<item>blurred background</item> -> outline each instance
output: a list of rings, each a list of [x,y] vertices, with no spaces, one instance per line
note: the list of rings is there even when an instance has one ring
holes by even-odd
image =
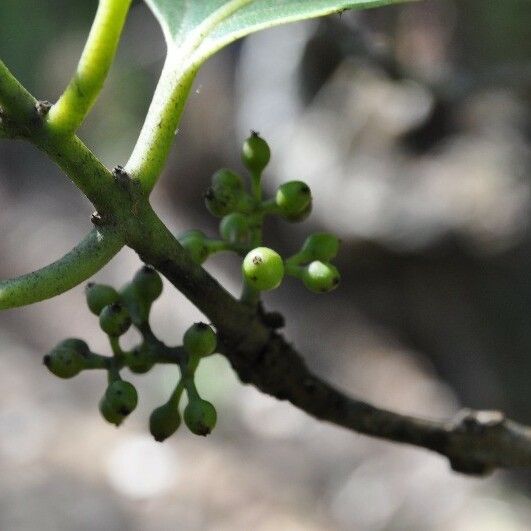
[[[338,232],[344,243],[339,260],[342,288],[326,296],[313,295],[292,279],[266,298],[267,306],[287,315],[286,333],[317,373],[355,395],[401,412],[445,418],[463,406],[501,409],[517,420],[531,425],[531,228],[529,222],[531,202],[531,3],[527,0],[428,0],[286,26],[259,33],[223,51],[207,63],[198,76],[169,162],[152,201],[174,233],[197,227],[214,236],[218,222],[205,211],[201,197],[214,170],[226,166],[242,171],[238,149],[251,128],[259,131],[271,143],[273,159],[264,181],[270,193],[285,179],[308,181],[315,195],[313,216],[302,225],[269,222],[265,242],[292,254],[311,230]],[[102,421],[96,407],[105,386],[104,374],[83,374],[71,381],[59,381],[42,368],[41,356],[65,336],[82,336],[96,352],[110,353],[96,320],[85,306],[82,286],[53,300],[1,313],[0,324],[0,525],[2,531],[64,530],[155,531],[178,530],[339,531],[420,530],[529,530],[531,519],[531,473],[497,473],[483,481],[455,475],[443,459],[422,450],[372,440],[316,421],[290,407],[240,384],[225,360],[215,356],[200,368],[199,390],[219,408],[218,426],[210,438],[198,440],[182,429],[163,445],[152,442],[147,429],[148,413],[167,399],[177,374],[168,366],[130,379],[140,388],[139,410],[118,430]],[[0,276],[5,279],[44,265],[68,251],[90,228],[91,206],[44,155],[22,142],[0,141]],[[94,0],[3,0],[0,4],[0,57],[38,98],[55,101],[75,67],[98,2]],[[141,125],[164,58],[164,45],[157,24],[142,2],[134,2],[117,59],[101,98],[79,134],[109,167],[126,162]],[[200,313],[169,285],[153,313],[153,327],[164,341],[175,344]],[[125,249],[95,279],[121,285],[133,275],[141,262]],[[206,267],[233,292],[239,292],[239,262],[231,257],[216,257]]]

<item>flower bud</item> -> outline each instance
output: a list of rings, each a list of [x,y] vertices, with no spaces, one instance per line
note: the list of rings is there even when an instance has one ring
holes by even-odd
[[[206,436],[214,429],[217,418],[217,414],[213,405],[208,401],[200,399],[196,399],[189,402],[184,411],[184,419],[185,423],[192,433],[197,435]]]
[[[250,240],[251,232],[248,217],[235,211],[234,213],[226,215],[221,221],[219,229],[221,237],[227,241],[234,244],[245,244]]]
[[[205,323],[199,322],[188,328],[183,337],[183,345],[185,349],[189,354],[199,356],[201,357],[210,355],[215,351],[217,344],[217,336],[213,329]]]
[[[208,258],[209,252],[206,243],[206,236],[201,230],[189,230],[184,233],[178,238],[179,242],[188,253],[194,262],[201,264]]]
[[[104,307],[100,314],[99,320],[101,329],[108,335],[114,337],[118,337],[124,334],[129,328],[131,324],[131,318],[127,309],[122,305],[118,303],[114,303]]]
[[[104,398],[108,403],[111,410],[123,416],[124,417],[128,415],[136,408],[138,401],[138,395],[135,387],[129,382],[122,380],[115,380],[114,382],[110,383],[105,392]]]
[[[135,274],[133,281],[138,293],[146,302],[151,303],[157,299],[161,295],[163,288],[163,282],[158,272],[152,266],[145,265]]]
[[[178,408],[169,403],[167,403],[155,409],[151,414],[149,420],[149,428],[151,433],[156,441],[161,442],[169,437],[180,427],[181,419]]]
[[[300,221],[308,216],[311,211],[312,196],[311,191],[308,185],[301,181],[291,181],[281,185],[277,190],[275,200],[277,206],[282,216],[291,221]]]
[[[270,149],[266,141],[262,138],[261,138],[257,132],[252,132],[250,137],[245,140],[242,147],[242,153],[241,157],[243,163],[249,171],[255,174],[261,174],[269,162],[270,158]]]
[[[307,265],[304,269],[302,280],[306,287],[310,290],[318,293],[322,293],[330,291],[336,288],[340,280],[340,275],[336,267],[331,264],[318,261],[314,261]]]
[[[243,275],[247,283],[251,286],[260,291],[266,291],[271,290],[279,286],[284,275],[284,265],[282,259],[278,253],[271,249],[266,247],[258,247],[249,252],[244,259],[242,266]]]
[[[67,379],[76,376],[79,372],[85,368],[85,358],[90,352],[88,345],[82,340],[74,338],[64,340],[60,343],[52,350],[44,356],[43,361],[44,365],[55,375],[61,378]]]
[[[113,287],[107,285],[90,282],[85,286],[85,292],[87,304],[91,312],[98,316],[104,307],[119,301],[119,295]]]

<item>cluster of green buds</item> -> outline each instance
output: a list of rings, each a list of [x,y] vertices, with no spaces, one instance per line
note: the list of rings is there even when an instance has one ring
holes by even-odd
[[[135,385],[121,378],[121,371],[126,368],[135,373],[146,373],[157,363],[178,365],[180,375],[171,396],[151,413],[149,424],[151,433],[157,441],[163,441],[178,429],[182,421],[179,406],[183,393],[188,396],[183,415],[184,422],[192,433],[205,436],[213,430],[217,419],[216,408],[199,395],[195,382],[195,374],[200,361],[217,350],[217,335],[210,325],[197,322],[184,333],[182,345],[170,347],[157,338],[151,328],[149,321],[152,305],[163,291],[163,282],[157,271],[146,265],[135,274],[133,279],[118,290],[108,285],[89,283],[85,290],[88,307],[99,319],[99,325],[109,340],[113,356],[106,356],[93,352],[83,340],[74,338],[64,340],[44,357],[44,365],[59,378],[72,378],[84,370],[101,369],[107,371],[107,386],[99,403],[99,410],[106,421],[117,426],[138,407],[138,394]],[[242,160],[249,173],[250,187],[246,186],[243,178],[231,170],[222,169],[213,174],[211,186],[205,194],[206,207],[215,216],[221,218],[219,226],[220,239],[209,238],[200,230],[191,230],[180,236],[179,241],[192,260],[201,265],[212,254],[222,251],[232,251],[241,256],[244,285],[241,301],[257,307],[261,292],[278,288],[286,274],[300,279],[307,288],[317,293],[328,292],[338,285],[340,276],[332,261],[338,253],[340,241],[332,234],[318,233],[310,235],[297,253],[284,259],[276,251],[263,245],[262,230],[265,215],[277,215],[290,222],[302,221],[311,213],[312,197],[310,187],[302,181],[290,181],[279,186],[273,198],[262,198],[262,174],[270,159],[270,149],[265,140],[253,132],[243,145]],[[130,350],[122,350],[120,339],[133,326],[141,335],[140,343]]]
[[[181,423],[179,405],[182,394],[186,392],[188,402],[184,410],[184,422],[192,433],[205,436],[212,431],[216,423],[217,414],[213,405],[200,397],[195,382],[195,373],[201,359],[215,353],[217,345],[217,335],[209,324],[195,323],[184,333],[182,346],[168,347],[154,335],[149,323],[149,318],[152,305],[162,292],[163,284],[160,276],[152,267],[144,266],[135,274],[134,278],[118,291],[109,285],[89,283],[85,290],[87,304],[91,312],[99,318],[100,327],[109,339],[112,356],[106,356],[93,352],[83,340],[75,338],[66,339],[44,356],[43,362],[50,372],[61,378],[72,378],[84,370],[101,369],[107,371],[107,386],[99,403],[99,409],[105,421],[118,426],[134,411],[138,403],[138,394],[135,385],[121,378],[121,371],[126,368],[135,373],[147,373],[156,363],[175,364],[180,368],[180,376],[173,392],[167,402],[153,411],[149,420],[150,431],[157,441],[163,441],[177,430]],[[130,350],[123,350],[120,345],[120,339],[133,325],[141,334],[141,342]]]
[[[205,204],[210,213],[220,218],[219,238],[209,238],[200,230],[187,231],[178,239],[194,261],[200,264],[215,253],[223,251],[237,252],[242,258],[242,272],[244,283],[242,298],[245,302],[257,302],[260,292],[278,288],[286,274],[301,280],[306,287],[316,293],[328,292],[337,287],[340,277],[338,270],[331,262],[338,253],[340,241],[333,234],[317,233],[308,237],[298,252],[292,256],[283,259],[275,250],[263,245],[262,230],[264,219],[267,215],[277,215],[289,222],[300,222],[308,217],[312,208],[312,196],[310,188],[306,183],[296,180],[287,182],[279,186],[272,198],[263,198],[262,175],[270,160],[270,149],[266,141],[253,131],[251,136],[244,141],[241,155],[242,161],[249,173],[250,186],[246,187],[245,179],[230,169],[221,169],[214,173],[211,184],[205,194]]]

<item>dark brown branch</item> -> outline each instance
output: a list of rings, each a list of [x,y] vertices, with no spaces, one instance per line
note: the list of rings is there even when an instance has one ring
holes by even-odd
[[[446,456],[454,470],[469,474],[485,474],[498,467],[531,466],[531,429],[506,419],[502,413],[486,411],[480,412],[464,411],[448,423],[402,415],[381,409],[348,396],[309,372],[302,358],[290,344],[267,324],[267,317],[235,299],[225,290],[204,269],[192,262],[175,239],[147,204],[141,205],[137,202],[135,208],[139,223],[129,223],[128,245],[137,251],[142,259],[155,267],[211,320],[218,330],[223,346],[222,350],[243,382],[252,384],[263,392],[291,403],[314,417],[367,435],[426,448]]]

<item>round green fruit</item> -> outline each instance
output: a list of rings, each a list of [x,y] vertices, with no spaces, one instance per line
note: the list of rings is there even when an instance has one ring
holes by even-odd
[[[199,356],[201,357],[210,355],[215,351],[217,344],[217,336],[213,329],[205,323],[199,322],[191,326],[185,333],[183,337],[183,345],[185,349],[189,354]]]
[[[98,316],[104,307],[119,301],[119,295],[113,287],[107,285],[90,282],[85,286],[85,292],[87,304],[91,312]]]
[[[243,163],[250,172],[258,175],[262,173],[262,172],[269,162],[271,154],[270,149],[266,141],[260,137],[258,133],[253,131],[250,137],[245,140],[243,144],[241,158]]]
[[[217,419],[217,414],[213,405],[208,401],[200,399],[197,399],[189,402],[184,411],[184,419],[185,423],[192,433],[197,435],[206,436],[214,429]]]
[[[85,358],[90,352],[87,344],[83,340],[72,338],[63,341],[57,345],[54,349],[44,356],[43,361],[44,365],[55,375],[61,378],[67,379],[75,376],[85,368]]]
[[[128,415],[136,408],[138,401],[138,395],[135,387],[129,382],[122,380],[116,380],[108,386],[105,392],[104,398],[108,403],[111,410],[123,416],[124,417]]]
[[[312,197],[310,188],[307,184],[301,181],[291,181],[280,185],[276,192],[275,201],[281,215],[291,221],[299,221],[307,217],[311,210]]]
[[[310,290],[319,293],[329,292],[338,286],[340,279],[340,275],[336,267],[331,264],[316,260],[307,265],[304,269],[302,280],[306,287]]]
[[[151,414],[149,420],[149,428],[151,433],[156,441],[161,442],[168,438],[180,427],[181,419],[178,408],[168,403],[167,403],[155,409]]]
[[[114,303],[104,307],[100,314],[99,321],[101,329],[108,335],[114,337],[118,337],[124,334],[129,328],[131,324],[131,317],[126,307],[119,303]]]
[[[223,239],[234,244],[244,244],[248,242],[251,236],[251,232],[248,217],[240,213],[235,212],[226,216],[221,220],[219,230]]]
[[[307,238],[302,246],[301,253],[309,259],[326,262],[336,257],[339,250],[340,240],[334,235],[327,233],[314,233]]]
[[[202,231],[193,229],[185,232],[178,238],[179,242],[188,253],[194,262],[201,264],[208,258],[209,254],[208,248],[206,244],[206,236]]]
[[[221,188],[230,189],[236,191],[243,191],[243,181],[242,177],[228,169],[220,169],[213,174],[212,179],[212,186],[215,188]]]
[[[146,302],[151,303],[157,299],[161,295],[163,288],[163,282],[158,272],[152,266],[145,265],[136,273],[133,279],[134,284],[138,293]]]
[[[104,419],[108,422],[116,426],[118,426],[123,422],[124,416],[119,413],[113,408],[108,400],[107,400],[105,396],[100,399],[99,405],[99,410]]]
[[[242,266],[243,275],[247,283],[251,286],[260,291],[266,291],[271,290],[279,286],[284,276],[284,266],[283,261],[279,254],[267,247],[258,247],[249,252],[244,259]]]

